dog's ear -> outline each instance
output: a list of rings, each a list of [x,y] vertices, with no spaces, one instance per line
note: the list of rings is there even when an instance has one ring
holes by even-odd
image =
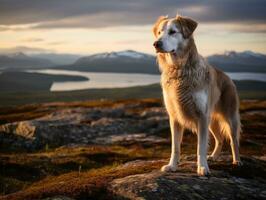
[[[160,16],[155,23],[153,27],[153,33],[155,37],[157,35],[158,25],[164,20],[168,19],[168,16]]]
[[[188,38],[190,37],[196,28],[197,26],[197,22],[189,18],[180,16],[177,16],[176,18],[180,25],[182,34],[183,34],[183,37],[187,39]]]

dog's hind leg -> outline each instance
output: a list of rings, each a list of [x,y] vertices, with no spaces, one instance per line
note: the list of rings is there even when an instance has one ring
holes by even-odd
[[[212,160],[216,160],[219,156],[221,152],[223,144],[224,138],[223,134],[222,136],[222,131],[218,121],[217,120],[213,120],[210,125],[209,129],[214,138],[215,142],[215,146],[213,151],[211,155],[207,157],[209,158],[208,159]]]
[[[169,163],[170,164],[164,165],[161,169],[161,171],[167,172],[168,171],[176,171],[177,167],[177,164],[180,160],[181,145],[183,134],[183,129],[176,120],[171,117],[170,118],[169,122],[170,120],[171,138],[172,142],[171,151],[171,157]]]
[[[229,119],[228,123],[229,127],[229,134],[231,147],[233,160],[233,164],[236,165],[242,165],[241,160],[240,162],[239,147],[239,143],[241,127],[240,118],[238,113],[236,113],[230,118]]]

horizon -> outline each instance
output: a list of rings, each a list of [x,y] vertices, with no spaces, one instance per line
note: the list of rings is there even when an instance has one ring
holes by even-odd
[[[139,51],[137,51],[133,49],[127,49],[116,51],[106,51],[89,54],[77,54],[54,52],[29,52],[18,49],[20,50],[9,51],[6,52],[0,51],[0,55],[10,55],[23,54],[27,56],[42,55],[50,55],[48,54],[57,55],[70,55],[83,57],[84,56],[91,56],[99,54],[103,54],[108,53],[108,54],[113,53],[117,53],[122,52],[131,51],[142,54],[145,54],[156,57],[156,53],[152,54],[153,53],[147,53]],[[266,56],[266,53],[254,52],[256,51],[248,50],[249,49],[241,51],[229,50],[225,50],[222,52],[214,53],[203,57],[206,57],[218,55],[225,55],[232,52],[235,53],[239,54],[240,53],[248,53],[252,54],[252,53],[264,55]]]
[[[128,49],[153,55],[156,55],[152,45],[154,39],[151,31],[153,24],[160,15],[169,15],[169,17],[175,17],[177,10],[179,14],[193,18],[198,22],[198,26],[194,34],[196,44],[200,54],[207,56],[215,54],[220,54],[226,51],[232,51],[240,52],[248,50],[259,53],[266,54],[266,15],[263,8],[266,8],[266,2],[261,0],[256,0],[251,2],[246,0],[242,1],[238,0],[232,1],[182,1],[176,2],[171,0],[163,1],[148,1],[136,2],[112,0],[108,2],[99,1],[95,2],[86,2],[80,0],[73,2],[69,0],[64,1],[58,0],[48,2],[28,0],[26,1],[16,0],[6,1],[0,0],[0,36],[2,40],[1,45],[0,52],[5,52],[42,53],[72,54],[83,55],[90,55],[103,52],[122,51]]]

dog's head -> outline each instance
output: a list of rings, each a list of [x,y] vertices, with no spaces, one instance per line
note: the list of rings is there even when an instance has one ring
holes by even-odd
[[[153,28],[153,32],[156,39],[154,43],[154,47],[155,47],[157,53],[178,53],[178,52],[183,50],[186,44],[186,42],[192,35],[197,26],[197,22],[189,18],[177,15],[175,18],[170,18],[170,20],[167,16],[163,16],[159,17]]]

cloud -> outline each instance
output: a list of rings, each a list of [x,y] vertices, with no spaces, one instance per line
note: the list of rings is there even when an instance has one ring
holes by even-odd
[[[265,34],[266,32],[266,24],[252,24],[248,23],[244,24],[234,23],[218,23],[212,24],[206,23],[204,24],[200,24],[197,29],[197,33],[204,34],[216,33],[220,34],[219,33],[223,34],[224,32],[237,33],[260,33]]]
[[[36,22],[35,24],[29,24],[13,25],[0,25],[0,31],[21,31],[30,29],[37,26]]]
[[[53,42],[49,42],[46,44],[53,46],[60,45],[68,43],[64,41],[55,41]]]
[[[202,23],[214,23],[221,22],[246,24],[244,23],[257,24],[262,24],[266,22],[266,14],[265,10],[266,4],[265,0],[214,0],[178,0],[145,0],[141,1],[121,0],[111,0],[107,1],[101,0],[94,1],[74,0],[55,0],[51,1],[35,0],[0,0],[0,25],[12,25],[36,23],[35,28],[70,28],[75,27],[88,28],[132,25],[149,25],[153,23],[158,16],[167,14],[174,16],[177,10],[183,15],[191,16]]]
[[[46,41],[44,39],[40,38],[27,38],[20,41],[25,42],[30,42],[34,43],[37,42],[41,42]]]

